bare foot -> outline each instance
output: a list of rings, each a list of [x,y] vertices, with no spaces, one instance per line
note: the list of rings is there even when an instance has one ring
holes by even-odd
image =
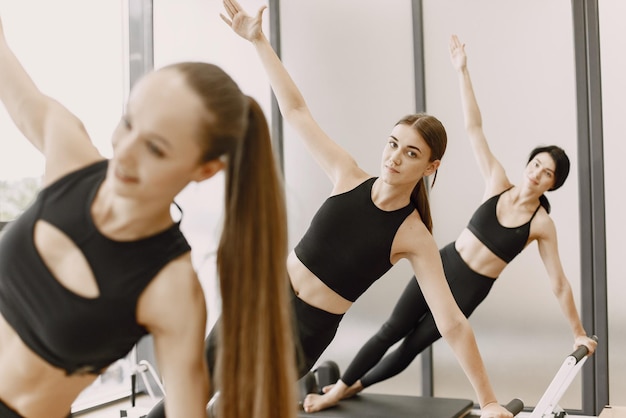
[[[316,394],[308,394],[304,400],[303,407],[307,413],[320,411],[331,407],[337,405],[354,386],[349,387],[343,382],[340,379],[336,384],[328,386],[333,386],[322,395]],[[352,396],[359,391],[352,393]]]
[[[341,399],[346,399],[352,397],[361,392],[364,388],[360,380],[358,380],[358,381],[348,388],[344,390],[343,395]],[[331,385],[328,385],[322,388],[322,392],[325,394],[331,391],[335,386],[335,384]]]

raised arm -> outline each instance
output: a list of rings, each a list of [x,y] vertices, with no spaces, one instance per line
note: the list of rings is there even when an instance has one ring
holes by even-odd
[[[426,301],[432,313],[439,332],[452,349],[456,357],[473,387],[477,395],[482,417],[512,417],[512,414],[498,403],[495,394],[491,385],[470,324],[456,303],[446,280],[440,256],[435,242],[424,226],[423,230],[413,231],[415,248],[408,257]]]
[[[545,216],[538,219],[540,223],[538,228],[541,232],[537,240],[539,252],[551,283],[552,290],[559,303],[560,307],[570,326],[574,337],[574,349],[581,345],[586,346],[589,351],[589,355],[593,354],[597,346],[597,342],[588,336],[581,322],[579,314],[576,307],[570,283],[565,274],[561,263],[558,251],[557,235],[554,223],[549,216]]]
[[[88,135],[80,121],[59,103],[45,95],[39,90],[24,69],[6,42],[3,26],[0,21],[0,98],[13,121],[26,138],[39,150],[43,153],[46,160],[46,168],[44,176],[44,183],[48,183],[68,172],[102,158],[90,141]]]
[[[224,6],[228,16],[221,15],[222,19],[239,35],[253,44],[269,79],[273,91],[277,99],[282,114],[285,119],[297,132],[302,138],[309,151],[335,185],[345,173],[357,168],[356,163],[352,157],[323,131],[313,117],[301,93],[262,31],[262,16],[265,6],[261,7],[255,17],[249,16],[235,0],[224,0]]]
[[[466,132],[467,132],[473,152],[478,164],[479,168],[488,187],[491,186],[498,188],[502,187],[501,182],[507,183],[505,186],[509,185],[503,168],[490,149],[484,133],[481,113],[474,92],[469,72],[467,66],[467,57],[464,49],[465,45],[461,43],[456,35],[452,35],[450,41],[450,56],[453,66],[457,73],[458,77]]]

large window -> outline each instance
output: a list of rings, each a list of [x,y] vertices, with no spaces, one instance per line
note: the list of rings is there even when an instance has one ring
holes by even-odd
[[[83,121],[94,143],[104,155],[110,155],[110,136],[121,114],[123,101],[123,13],[121,1],[108,1],[59,0],[52,2],[33,0],[2,2],[2,20],[8,42],[34,81],[43,92],[58,100]],[[0,111],[0,225],[18,216],[40,188],[40,180],[44,167],[42,155],[20,134],[3,107]],[[128,365],[119,361],[82,394],[74,408],[79,409],[109,400],[129,392]]]

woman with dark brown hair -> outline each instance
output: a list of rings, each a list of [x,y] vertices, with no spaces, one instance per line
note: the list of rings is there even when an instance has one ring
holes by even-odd
[[[217,259],[222,301],[222,320],[227,330],[220,340],[219,363],[213,380],[223,395],[220,414],[232,418],[295,417],[295,405],[293,345],[285,263],[287,240],[282,182],[274,161],[267,122],[257,102],[245,95],[228,75],[215,65],[193,62],[174,64],[145,75],[132,90],[125,112],[112,136],[113,158],[105,159],[95,148],[81,122],[61,104],[40,92],[7,45],[0,23],[0,99],[20,131],[46,158],[42,189],[31,206],[21,216],[6,227],[0,240],[0,417],[65,418],[75,398],[113,362],[125,356],[142,336],[151,332],[168,396],[166,408],[171,417],[204,418],[210,389],[203,352],[206,316],[205,300],[191,262],[190,247],[169,212],[177,195],[190,182],[202,182],[224,168],[226,172],[225,218]]]

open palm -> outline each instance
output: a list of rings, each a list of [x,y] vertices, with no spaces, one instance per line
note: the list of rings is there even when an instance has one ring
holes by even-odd
[[[228,16],[228,17],[223,14],[220,14],[221,18],[233,29],[233,31],[243,38],[249,41],[252,41],[259,37],[262,33],[262,15],[267,6],[262,6],[254,17],[248,15],[238,3],[236,0],[224,0],[223,4]]]
[[[450,41],[449,50],[450,48],[450,57],[455,70],[461,70],[466,66],[467,62],[467,58],[464,49],[465,44],[462,44],[456,35],[452,35]]]

